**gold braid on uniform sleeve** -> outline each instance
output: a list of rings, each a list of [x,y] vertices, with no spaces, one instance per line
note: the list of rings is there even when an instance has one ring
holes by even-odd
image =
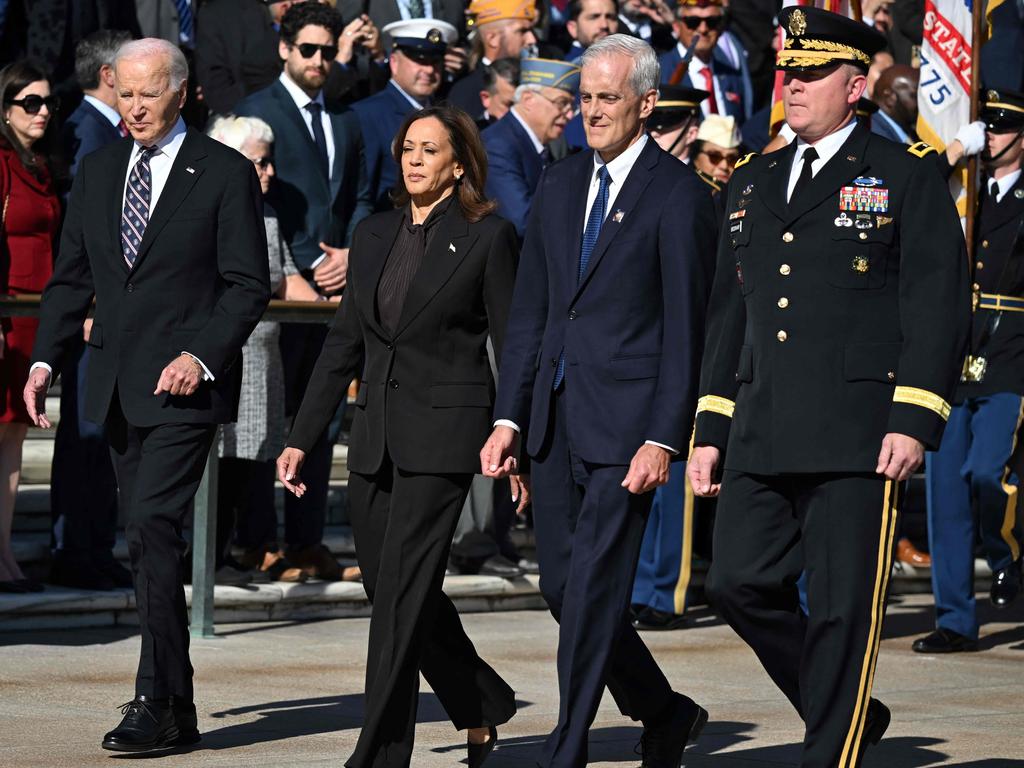
[[[735,402],[726,398],[713,395],[705,395],[698,400],[697,409],[697,414],[704,412],[710,412],[717,413],[732,418],[735,408]]]
[[[932,411],[946,421],[950,415],[951,407],[947,401],[932,392],[918,388],[906,386],[897,386],[894,391],[893,402],[915,405]]]

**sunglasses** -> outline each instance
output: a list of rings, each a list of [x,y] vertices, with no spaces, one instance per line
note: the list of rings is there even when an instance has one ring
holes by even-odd
[[[712,165],[719,165],[724,159],[730,167],[735,165],[739,158],[739,155],[725,155],[716,151],[712,151],[702,150],[702,154],[704,154]]]
[[[28,115],[35,115],[40,112],[44,104],[47,108],[49,113],[54,113],[59,109],[60,101],[59,97],[55,95],[44,97],[33,94],[18,100],[12,99],[6,101],[7,104],[21,107]]]
[[[338,47],[335,45],[320,45],[309,43],[295,45],[303,59],[310,59],[319,51],[323,60],[332,60],[338,55]]]
[[[724,15],[717,15],[706,17],[691,15],[681,17],[681,20],[688,29],[695,31],[700,27],[701,23],[705,23],[709,30],[715,30],[720,28],[724,22]]]

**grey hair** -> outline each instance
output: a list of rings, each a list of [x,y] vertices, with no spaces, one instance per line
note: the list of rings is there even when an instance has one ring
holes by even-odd
[[[121,45],[114,58],[113,66],[116,67],[121,60],[133,60],[153,56],[165,56],[168,64],[168,71],[171,87],[177,90],[187,80],[189,75],[187,60],[179,47],[165,40],[157,38],[145,38],[138,40],[134,40]]]
[[[513,99],[515,104],[519,104],[526,92],[531,92],[542,93],[542,86],[534,83],[530,83],[528,84],[521,84],[516,86]]]
[[[601,39],[589,46],[584,52],[580,61],[581,68],[585,68],[588,64],[600,58],[617,55],[626,56],[634,63],[627,83],[636,95],[642,95],[651,90],[657,90],[660,78],[660,65],[656,54],[651,46],[643,40],[621,33],[617,33]]]
[[[207,135],[212,138],[240,152],[248,141],[256,141],[272,144],[274,140],[274,135],[270,126],[260,118],[251,117],[221,116],[217,118],[209,129]]]

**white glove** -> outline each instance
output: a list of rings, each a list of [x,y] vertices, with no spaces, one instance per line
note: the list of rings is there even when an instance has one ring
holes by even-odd
[[[984,122],[979,120],[962,126],[955,135],[954,140],[960,141],[964,149],[964,156],[972,156],[978,154],[984,149],[986,141],[985,131],[987,126]]]

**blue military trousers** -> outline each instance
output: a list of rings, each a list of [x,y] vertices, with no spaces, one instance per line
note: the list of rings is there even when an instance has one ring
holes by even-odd
[[[694,498],[685,474],[686,465],[682,462],[671,465],[669,483],[656,489],[644,536],[634,581],[631,602],[635,605],[644,605],[663,612],[681,615],[685,612],[691,573],[694,521]]]
[[[1004,568],[1020,557],[1019,527],[1016,514],[1018,478],[1007,465],[1015,448],[1023,411],[1021,395],[1001,393],[970,399],[952,408],[939,450],[926,455],[926,477],[929,541],[932,560],[932,580],[937,613],[937,625],[971,638],[978,636],[974,591],[974,564],[975,520],[979,528],[984,552],[992,571]]]

